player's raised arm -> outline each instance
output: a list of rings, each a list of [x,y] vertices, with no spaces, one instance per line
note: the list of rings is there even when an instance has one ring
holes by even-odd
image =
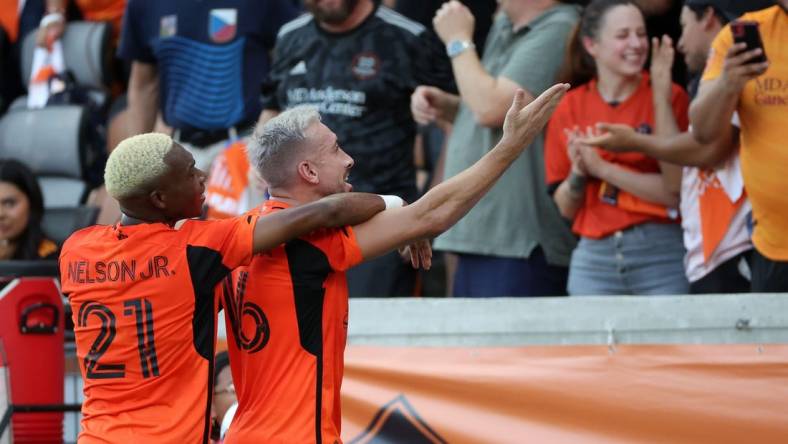
[[[550,88],[525,107],[525,93],[519,89],[505,118],[502,138],[495,147],[468,169],[438,185],[413,204],[405,207],[386,210],[369,221],[354,228],[364,258],[368,259],[421,238],[433,237],[449,228],[471,209],[542,130],[568,88],[567,84],[559,84]]]
[[[253,249],[255,253],[271,249],[289,240],[309,233],[320,228],[328,228],[355,225],[364,222],[385,209],[385,203],[379,195],[364,193],[342,193],[322,198],[314,202],[277,212],[259,219],[255,227]]]

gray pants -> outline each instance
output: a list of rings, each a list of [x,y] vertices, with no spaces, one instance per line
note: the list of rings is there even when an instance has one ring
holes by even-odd
[[[689,292],[689,286],[683,266],[684,250],[681,227],[677,224],[646,223],[620,231],[601,239],[582,238],[572,255],[569,272],[568,291],[570,295],[654,295],[685,294]]]

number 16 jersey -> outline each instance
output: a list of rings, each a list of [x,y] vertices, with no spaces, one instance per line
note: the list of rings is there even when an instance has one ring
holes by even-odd
[[[247,217],[215,221],[187,221],[178,229],[159,223],[120,226],[95,226],[76,232],[64,243],[59,264],[63,293],[68,297],[72,308],[78,358],[83,376],[85,397],[79,443],[159,442],[208,443],[217,303],[213,287],[235,268],[251,261],[255,217]]]

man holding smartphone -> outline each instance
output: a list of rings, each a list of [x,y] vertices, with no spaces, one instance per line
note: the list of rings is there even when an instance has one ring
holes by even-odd
[[[694,137],[701,143],[709,143],[720,137],[720,128],[727,127],[734,112],[738,112],[741,122],[741,160],[743,179],[753,207],[753,238],[752,291],[757,292],[788,292],[788,237],[784,234],[788,223],[788,153],[785,144],[784,128],[788,118],[788,44],[788,0],[781,0],[777,5],[742,16],[741,21],[757,22],[762,44],[760,48],[751,44],[756,40],[735,41],[729,24],[715,38],[697,96],[690,109],[690,118]],[[765,54],[767,61],[756,61]]]

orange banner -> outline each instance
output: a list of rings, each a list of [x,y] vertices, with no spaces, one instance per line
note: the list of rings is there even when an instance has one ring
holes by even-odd
[[[343,439],[346,444],[388,443],[788,443],[788,345],[628,345],[610,349],[605,346],[535,346],[511,348],[416,348],[351,346],[346,350],[346,367],[343,388]]]

